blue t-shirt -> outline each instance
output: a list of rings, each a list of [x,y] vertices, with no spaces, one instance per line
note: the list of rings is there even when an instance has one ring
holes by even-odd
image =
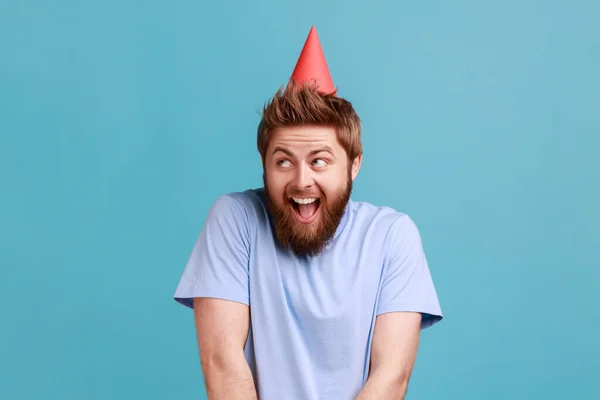
[[[417,227],[408,216],[393,209],[350,200],[333,240],[321,255],[314,257],[298,257],[278,245],[274,236],[263,189],[255,189],[221,196],[212,206],[204,226],[196,242],[175,293],[175,300],[188,307],[193,307],[193,297],[215,297],[243,303],[250,306],[251,320],[245,355],[254,377],[260,400],[311,399],[349,400],[355,397],[366,381],[369,371],[370,346],[376,317],[385,312],[409,311],[422,313],[422,329],[442,320],[442,314]]]

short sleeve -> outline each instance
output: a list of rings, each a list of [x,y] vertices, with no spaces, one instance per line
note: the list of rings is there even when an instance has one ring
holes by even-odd
[[[248,220],[242,204],[231,195],[222,196],[214,203],[209,212],[205,223],[194,245],[174,295],[175,300],[185,306],[193,308],[193,297],[210,297],[234,301],[249,305],[249,286],[248,282],[249,248]]]
[[[377,314],[399,311],[418,312],[422,314],[421,329],[426,328],[438,322],[443,318],[438,298],[423,248],[420,234],[415,224],[407,215],[402,215],[392,224],[386,244],[387,253],[379,299]]]

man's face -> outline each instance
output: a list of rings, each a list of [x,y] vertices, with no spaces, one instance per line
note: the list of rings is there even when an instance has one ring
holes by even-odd
[[[360,167],[361,159],[360,155],[350,164],[347,154],[337,139],[336,130],[330,127],[288,127],[277,129],[272,135],[264,160],[264,181],[268,204],[275,226],[276,237],[282,245],[290,247],[297,255],[316,255],[322,250],[333,236],[343,215],[352,190],[352,183],[356,176]]]

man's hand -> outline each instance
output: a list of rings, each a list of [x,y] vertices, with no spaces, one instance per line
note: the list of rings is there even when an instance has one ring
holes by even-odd
[[[208,400],[257,400],[257,395],[252,375],[244,355],[244,347],[249,333],[249,307],[245,304],[213,298],[195,298],[194,303],[194,312],[198,343],[202,368],[205,379]]]
[[[409,380],[416,357],[420,333],[421,314],[408,312],[392,312],[379,315],[376,320],[372,343],[370,373],[366,383],[355,400],[404,400]]]

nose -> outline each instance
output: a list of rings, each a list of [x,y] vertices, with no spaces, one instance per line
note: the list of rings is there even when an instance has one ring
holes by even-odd
[[[313,171],[309,166],[304,164],[300,164],[296,169],[293,184],[295,189],[300,190],[304,190],[308,189],[312,187],[314,183]]]

